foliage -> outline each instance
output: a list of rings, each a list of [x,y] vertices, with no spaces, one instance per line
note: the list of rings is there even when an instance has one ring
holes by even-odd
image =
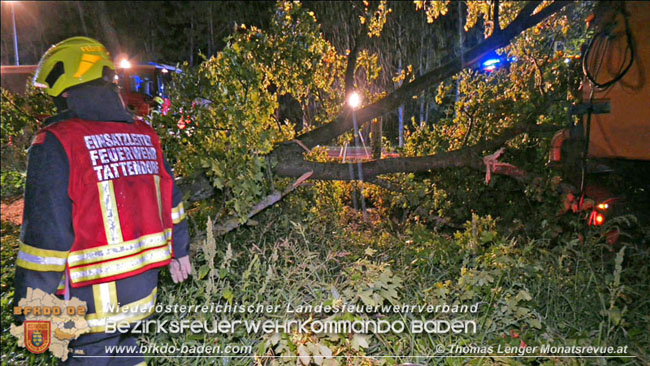
[[[192,305],[219,300],[234,303],[261,303],[280,306],[282,311],[272,314],[239,314],[236,318],[241,320],[286,319],[352,320],[373,319],[373,314],[325,314],[317,312],[302,314],[285,314],[286,306],[327,304],[336,306],[337,301],[375,304],[374,296],[392,288],[396,291],[379,302],[402,304],[481,304],[477,314],[382,314],[380,318],[389,321],[430,318],[476,320],[479,325],[477,334],[439,334],[432,337],[411,333],[329,335],[293,332],[262,335],[241,333],[220,335],[218,344],[254,344],[258,364],[357,364],[357,356],[364,356],[363,364],[395,364],[401,362],[427,362],[419,356],[434,354],[436,344],[489,345],[518,347],[522,341],[531,346],[546,344],[561,345],[627,345],[640,351],[650,340],[637,336],[643,329],[642,297],[648,283],[638,280],[648,273],[643,263],[648,259],[648,251],[634,244],[634,258],[624,254],[631,246],[611,252],[603,234],[612,227],[590,231],[581,244],[573,230],[567,230],[559,234],[540,227],[539,239],[507,238],[498,231],[494,218],[476,216],[453,235],[435,234],[422,225],[414,224],[394,232],[387,221],[375,222],[373,228],[352,228],[348,222],[323,221],[323,213],[313,212],[306,215],[289,202],[264,214],[265,219],[276,220],[273,226],[260,226],[227,235],[223,240],[216,240],[215,271],[211,274],[205,271],[203,280],[180,290],[165,290],[160,298],[172,302],[180,298],[191,298]],[[179,344],[188,341],[203,344],[210,341],[209,335],[199,339],[171,339],[164,335],[146,336],[143,342]],[[300,199],[316,199],[324,192],[305,188]],[[216,289],[201,285],[211,276],[215,279]],[[250,360],[233,358],[227,361],[234,364],[249,364]],[[385,355],[413,355],[402,359],[380,357]],[[518,359],[517,364],[535,364],[530,359]],[[189,314],[191,320],[203,318],[200,314]],[[560,364],[571,364],[571,360],[560,360]],[[163,362],[152,357],[150,363]],[[199,253],[197,267],[203,262]]]
[[[228,40],[228,46],[215,57],[207,59],[197,69],[188,69],[176,79],[175,112],[167,116],[156,116],[153,122],[160,130],[166,149],[180,174],[188,176],[204,168],[219,192],[217,220],[234,215],[245,223],[248,210],[275,186],[286,184],[271,174],[277,161],[262,158],[277,144],[290,140],[301,127],[308,130],[326,123],[341,112],[346,55],[340,54],[323,38],[313,12],[302,8],[299,3],[280,2],[267,30],[243,26]],[[587,7],[577,7],[574,11],[552,17],[535,28],[525,32],[508,47],[498,52],[512,61],[509,68],[488,74],[470,68],[437,86],[437,109],[441,118],[434,124],[422,120],[406,132],[404,148],[400,152],[405,156],[422,156],[460,149],[499,136],[505,129],[524,124],[563,127],[568,119],[568,106],[576,100],[572,93],[579,81],[577,63],[566,63],[561,53],[554,53],[559,41],[563,41],[564,53],[576,55],[583,28],[569,26],[585,15]],[[512,182],[495,179],[492,187],[505,186],[502,190],[475,186],[480,177],[474,172],[453,170],[409,177],[415,185],[424,179],[425,186],[400,192],[410,197],[408,206],[417,213],[413,217],[432,216],[435,220],[448,214],[444,221],[459,224],[471,217],[464,204],[486,197],[485,191],[511,202],[533,200],[538,203],[548,203],[539,196],[526,193],[543,190],[551,180],[545,167],[549,136],[524,135],[510,142],[504,158],[530,173],[542,176],[530,186],[522,189]],[[381,75],[389,72],[380,65],[379,54],[365,49],[355,54],[355,87],[364,90],[364,100],[373,103],[387,94]],[[380,3],[375,13],[366,3],[364,22],[370,32],[379,32],[379,25],[372,25],[371,19],[379,21],[390,14],[388,4]],[[283,117],[287,99],[299,104],[302,121]],[[518,9],[516,5],[503,5],[501,13],[505,21],[511,21]],[[489,214],[494,205],[480,199],[474,211]],[[438,192],[434,202],[414,198],[428,191]],[[404,200],[398,195],[384,200],[395,207],[404,206]],[[352,134],[348,133],[337,138],[338,145],[352,144]],[[407,174],[388,178],[396,186],[408,184],[404,180]],[[414,70],[410,64],[393,77],[402,80],[407,77],[405,70]],[[441,202],[445,207],[436,206],[435,201]]]
[[[417,10],[424,10],[426,14],[428,23],[433,23],[439,16],[447,14],[450,1],[423,1],[414,1]]]
[[[407,156],[423,156],[461,149],[500,135],[504,129],[523,124],[547,125],[562,128],[572,121],[568,115],[569,105],[578,101],[575,94],[580,82],[579,64],[565,56],[579,54],[580,41],[584,36],[584,29],[578,23],[585,15],[589,7],[581,6],[564,15],[551,17],[536,27],[524,32],[507,47],[496,52],[511,60],[509,67],[489,73],[473,69],[467,69],[437,86],[435,99],[442,116],[435,124],[412,122],[405,133],[405,143],[401,153]],[[503,216],[505,223],[526,221],[529,226],[544,219],[540,214],[540,207],[558,207],[559,182],[546,167],[549,135],[524,135],[508,143],[503,160],[539,178],[534,180],[522,190],[520,185],[508,178],[496,177],[487,187],[482,184],[481,174],[468,169],[451,169],[428,175],[415,176],[408,180],[408,175],[391,177],[394,184],[408,187],[406,195],[421,181],[422,186],[413,192],[434,190],[445,197],[441,206],[434,206],[425,210],[430,220],[445,215],[458,223],[471,219],[472,212]],[[509,206],[517,205],[519,212],[505,209],[494,202],[502,202]],[[412,215],[422,217],[422,210],[417,211],[411,200]],[[561,42],[564,48],[563,52],[555,52],[557,42]],[[426,204],[432,205],[432,200],[425,198]],[[526,216],[531,220],[521,220]]]
[[[54,108],[50,99],[38,89],[30,88],[25,95],[14,94],[4,89],[1,90],[1,106],[2,110],[1,131],[1,140],[2,148],[1,155],[2,173],[1,178],[3,199],[22,194],[27,165],[27,149],[31,143],[33,134],[37,131],[41,124],[40,120],[45,116],[53,114]]]
[[[368,38],[379,37],[387,20],[387,16],[392,12],[392,9],[387,5],[387,1],[383,0],[378,3],[377,10],[371,13],[369,10],[370,3],[368,1],[364,1],[364,5],[366,9],[366,17],[359,17],[362,24],[367,24],[368,30]]]
[[[269,190],[267,178],[272,163],[264,158],[275,144],[293,138],[294,125],[303,121],[282,120],[276,112],[279,108],[278,99],[284,96],[297,99],[303,105],[316,104],[318,112],[309,120],[309,126],[323,123],[340,108],[341,95],[332,91],[342,72],[342,59],[329,44],[319,37],[317,24],[312,13],[302,10],[299,4],[286,2],[280,5],[272,20],[269,33],[254,27],[241,26],[236,34],[229,39],[227,47],[215,56],[204,61],[199,68],[185,71],[175,81],[179,88],[172,98],[175,102],[176,113],[165,116],[155,115],[153,122],[160,130],[164,146],[169,155],[183,157],[176,166],[181,175],[203,168],[207,170],[213,184],[223,194],[219,217],[235,215],[245,221],[248,210]],[[195,122],[182,130],[177,127],[178,115],[186,115]]]
[[[384,314],[382,318],[391,321],[417,319],[475,320],[479,325],[477,334],[439,334],[432,337],[411,333],[328,335],[291,333],[262,335],[243,332],[213,334],[145,334],[140,337],[141,344],[252,345],[259,364],[295,364],[299,359],[321,365],[340,364],[394,364],[402,362],[427,362],[419,356],[434,354],[436,344],[517,346],[523,341],[528,345],[628,345],[634,354],[645,357],[650,342],[645,331],[644,308],[647,304],[647,263],[649,252],[641,245],[626,241],[613,252],[603,236],[612,226],[592,230],[580,241],[575,230],[566,229],[558,234],[547,225],[538,231],[538,239],[508,238],[500,233],[493,218],[476,216],[453,235],[433,233],[422,225],[413,224],[396,231],[390,229],[390,222],[378,221],[372,229],[356,229],[344,222],[324,221],[320,214],[287,202],[264,213],[261,220],[273,223],[236,231],[221,238],[208,237],[204,242],[194,242],[194,276],[184,285],[174,285],[166,271],[162,271],[162,282],[158,299],[161,304],[205,305],[214,302],[238,304],[264,304],[281,307],[279,312],[270,314],[243,313],[227,315],[228,319],[247,320],[328,318],[324,313],[285,314],[286,307],[312,304],[362,301],[364,292],[374,287],[373,294],[395,290],[382,301],[400,304],[481,304],[477,314]],[[12,265],[15,254],[17,230],[3,224],[3,328],[10,322]],[[206,359],[150,357],[149,364],[205,364]],[[311,201],[324,192],[305,187],[297,199]],[[209,320],[214,315],[197,312],[184,314],[184,320]],[[248,365],[252,360],[233,356],[222,361],[237,365]],[[2,345],[13,348],[14,340],[5,332]],[[173,320],[177,314],[156,314],[158,320]],[[36,364],[46,364],[48,358],[31,356]],[[371,319],[372,314],[358,313],[352,319]],[[535,364],[533,359],[516,359],[516,364]],[[386,355],[407,355],[401,359],[381,357]],[[567,359],[559,359],[559,364],[573,364]],[[12,355],[20,361],[24,352]],[[498,360],[485,360],[489,364],[497,364]],[[273,358],[274,354],[294,357]],[[612,363],[623,360],[607,359]]]

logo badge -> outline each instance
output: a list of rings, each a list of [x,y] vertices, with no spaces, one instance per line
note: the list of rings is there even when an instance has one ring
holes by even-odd
[[[37,354],[45,352],[49,347],[51,339],[51,325],[50,321],[24,321],[25,347],[31,352]]]

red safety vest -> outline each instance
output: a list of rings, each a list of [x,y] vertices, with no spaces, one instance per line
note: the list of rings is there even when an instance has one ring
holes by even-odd
[[[145,123],[95,122],[72,119],[48,126],[44,130],[54,134],[64,147],[69,161],[70,173],[68,193],[73,203],[73,224],[75,239],[67,258],[66,272],[72,286],[80,287],[112,281],[133,276],[153,268],[161,267],[169,263],[173,254],[172,243],[173,224],[171,215],[173,180],[164,167],[160,142],[154,130]]]

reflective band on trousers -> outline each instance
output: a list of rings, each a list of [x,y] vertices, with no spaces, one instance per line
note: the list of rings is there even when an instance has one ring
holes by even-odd
[[[144,298],[122,306],[116,312],[108,314],[99,314],[95,313],[86,315],[86,319],[90,328],[92,333],[103,332],[105,331],[106,324],[109,322],[132,322],[143,319],[149,316],[154,312],[157,292],[157,288],[154,288],[151,294]]]
[[[146,235],[131,241],[97,247],[71,253],[68,258],[69,267],[75,267],[80,265],[89,264],[112,259],[129,256],[143,251],[149,249],[161,246],[168,243],[172,236],[172,230],[168,229],[163,232],[154,234]]]
[[[117,291],[116,285],[115,281],[98,284],[92,285],[94,303],[95,307],[95,312],[99,314],[107,313],[118,306]]]

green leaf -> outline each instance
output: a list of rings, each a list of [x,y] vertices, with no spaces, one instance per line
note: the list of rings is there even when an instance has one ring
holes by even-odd
[[[371,298],[372,294],[372,291],[368,290],[361,293],[359,293],[359,296],[365,305],[371,306],[375,306],[376,304],[376,302]]]
[[[540,320],[536,318],[533,318],[528,320],[528,324],[532,327],[537,329],[541,329],[542,327],[541,321]]]
[[[364,254],[368,256],[372,256],[378,251],[369,247],[367,248],[366,248],[364,253],[366,253]]]
[[[210,269],[208,265],[203,265],[199,268],[198,279],[200,280],[204,279],[207,275],[209,273]]]
[[[614,307],[608,311],[608,314],[615,325],[619,325],[620,324],[622,319],[622,315],[621,311],[618,307]]]
[[[229,289],[225,289],[222,294],[222,297],[230,303],[232,303],[233,299],[234,299],[234,295],[231,289],[227,288]]]
[[[520,290],[518,294],[516,296],[516,300],[518,301],[525,300],[523,301],[528,301],[532,300],[532,296],[526,291],[524,290]]]

